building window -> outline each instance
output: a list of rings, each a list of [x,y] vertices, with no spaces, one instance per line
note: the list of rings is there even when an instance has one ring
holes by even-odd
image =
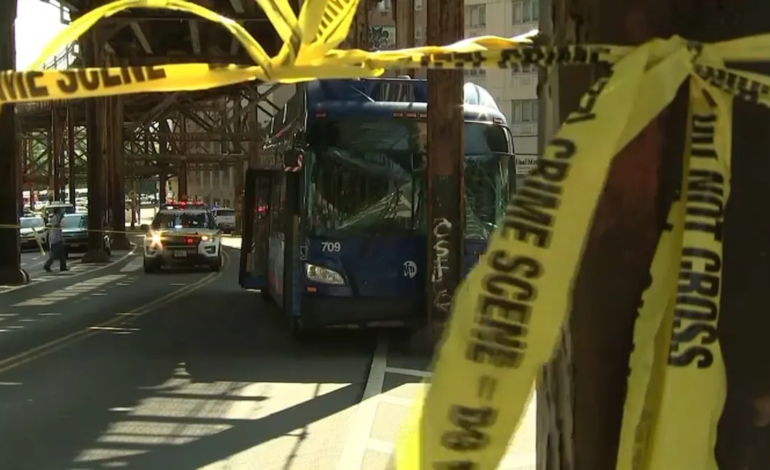
[[[416,25],[415,28],[415,43],[419,43],[422,39],[423,35],[423,29],[421,25]]]
[[[423,0],[414,0],[414,6],[416,11],[419,11],[423,9]]]
[[[512,104],[511,118],[513,123],[537,123],[538,119],[538,100],[514,100],[510,103]]]
[[[391,11],[392,7],[392,0],[380,0],[377,5],[379,10],[382,12],[386,12]]]
[[[396,30],[395,26],[385,26],[381,29],[386,33],[385,40],[386,46],[381,49],[390,48],[394,48],[396,45]]]
[[[537,73],[538,69],[538,66],[534,64],[523,64],[520,66],[511,65],[511,74],[514,76],[521,74]]]
[[[483,4],[479,5],[471,5],[465,7],[465,24],[466,28],[481,28],[486,27],[486,5]]]
[[[463,74],[467,77],[485,77],[486,75],[486,70],[484,69],[466,69]]]
[[[515,25],[539,21],[539,0],[516,0],[513,4],[512,23]]]

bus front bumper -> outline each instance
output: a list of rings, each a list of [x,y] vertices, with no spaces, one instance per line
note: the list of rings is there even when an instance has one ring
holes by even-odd
[[[425,323],[426,313],[426,299],[413,298],[411,299],[395,298],[363,297],[337,297],[314,295],[304,295],[301,301],[301,312],[303,324],[312,328],[343,327],[417,327]]]

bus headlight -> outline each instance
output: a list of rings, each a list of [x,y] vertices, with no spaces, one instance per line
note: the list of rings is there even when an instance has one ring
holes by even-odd
[[[344,285],[345,282],[341,274],[333,270],[310,264],[306,264],[306,278],[315,282],[334,285]]]

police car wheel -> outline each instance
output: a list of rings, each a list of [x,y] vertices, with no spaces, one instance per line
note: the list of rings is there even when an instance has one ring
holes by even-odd
[[[155,273],[159,270],[160,266],[158,264],[144,260],[143,266],[145,274],[150,274]]]
[[[220,255],[215,262],[212,263],[211,267],[211,271],[214,272],[218,272],[221,270],[222,264],[222,260],[221,255]]]

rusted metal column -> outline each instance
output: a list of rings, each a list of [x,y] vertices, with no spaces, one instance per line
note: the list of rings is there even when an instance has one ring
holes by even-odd
[[[178,176],[178,191],[180,196],[189,197],[188,184],[188,163],[184,160],[179,163]],[[188,145],[185,136],[187,131],[186,126],[186,117],[182,114],[179,119],[180,131],[180,139],[178,143],[178,150],[180,154],[187,155],[187,147]]]
[[[393,12],[395,21],[396,33],[396,49],[412,48],[415,47],[415,9],[414,0],[393,0]],[[400,73],[412,76],[414,75],[414,71],[410,69],[403,69]]]
[[[130,249],[130,243],[125,233],[126,225],[126,218],[125,187],[126,183],[124,155],[123,126],[123,97],[117,96],[111,98],[113,105],[110,127],[111,127],[111,140],[110,151],[113,163],[111,176],[112,190],[112,216],[111,227],[113,232],[112,249]]]
[[[76,164],[77,158],[75,152],[75,119],[76,119],[72,105],[68,104],[66,108],[67,134],[67,153],[68,175],[69,201],[74,206],[76,203],[76,190],[77,186],[76,177]]]
[[[20,147],[17,141],[17,125],[14,105],[4,105],[0,110],[0,224],[16,225],[19,221],[19,211],[21,191],[20,180]],[[29,282],[29,277],[20,265],[19,231],[15,228],[0,228],[0,284],[23,284]],[[0,2],[0,70],[15,70],[15,42],[14,23],[16,16],[16,1],[11,1]]]
[[[56,178],[58,172],[56,168],[56,153],[55,151],[57,147],[56,138],[56,121],[55,110],[52,104],[49,104],[49,114],[50,120],[48,129],[44,130],[48,157],[47,163],[48,179],[48,197],[50,201],[56,201],[58,197]]]
[[[66,136],[65,132],[66,128],[66,115],[63,109],[58,108],[54,108],[53,118],[54,118],[53,127],[53,134],[54,138],[52,150],[55,164],[54,168],[55,172],[54,177],[55,192],[57,200],[65,201],[64,173],[65,163],[65,148]]]
[[[89,232],[87,253],[83,257],[83,263],[99,263],[108,261],[108,257],[104,249],[103,242],[104,190],[104,137],[103,133],[104,125],[104,99],[86,99],[87,166],[88,208],[88,226]],[[81,53],[86,67],[95,67],[99,65],[99,50],[98,33],[99,27],[95,25],[83,38],[80,44]]]
[[[371,48],[369,33],[369,15],[371,2],[367,0],[360,0],[358,7],[351,29],[351,35],[348,39],[352,41],[352,47],[363,50],[370,50]]]
[[[442,323],[448,318],[451,298],[461,278],[463,254],[464,230],[463,180],[464,164],[463,73],[459,70],[430,70],[428,74],[428,153],[427,172],[428,268],[431,275],[428,279],[428,320],[431,326]],[[432,45],[452,43],[464,37],[464,4],[462,0],[428,0],[428,43]]]
[[[168,171],[168,163],[161,163],[157,166],[159,167],[158,188],[158,200],[160,207],[166,203],[167,195]],[[165,128],[162,120],[159,124],[159,129],[161,133],[159,136],[159,151],[160,155],[167,155],[170,153],[167,128],[167,122]],[[148,127],[145,132],[146,138],[149,145],[151,134],[151,129]]]

